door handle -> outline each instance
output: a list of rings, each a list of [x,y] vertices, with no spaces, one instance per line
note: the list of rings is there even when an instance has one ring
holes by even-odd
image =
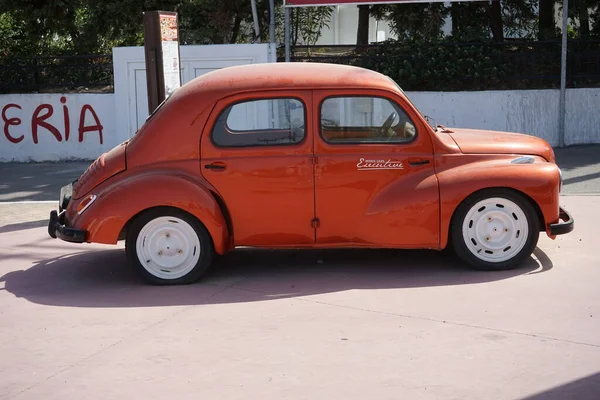
[[[226,169],[226,164],[222,163],[217,163],[217,162],[215,163],[207,164],[205,165],[205,169],[207,169],[217,171],[222,171]]]
[[[421,160],[419,161],[411,161],[410,160],[409,165],[414,166],[418,166],[428,164],[430,163],[430,160]]]

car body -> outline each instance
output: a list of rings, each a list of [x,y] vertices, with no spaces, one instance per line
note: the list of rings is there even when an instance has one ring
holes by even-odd
[[[394,81],[377,72],[356,67],[319,63],[271,63],[228,67],[202,75],[180,87],[152,113],[134,137],[98,157],[79,179],[61,189],[58,211],[50,213],[49,234],[67,241],[112,244],[124,239],[132,265],[148,281],[158,284],[190,283],[201,277],[210,265],[214,253],[222,255],[240,246],[276,248],[329,248],[352,247],[444,250],[451,242],[458,255],[476,269],[512,269],[532,253],[541,231],[552,238],[573,230],[573,218],[558,205],[562,178],[552,147],[542,139],[524,134],[431,126]]]

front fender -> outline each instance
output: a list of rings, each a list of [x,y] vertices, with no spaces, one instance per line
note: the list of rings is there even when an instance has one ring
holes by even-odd
[[[441,156],[446,160],[438,160],[438,169],[437,173],[440,191],[440,248],[446,247],[452,217],[457,207],[469,196],[477,191],[489,188],[508,188],[521,192],[531,199],[543,218],[542,228],[549,234],[549,224],[559,221],[559,193],[560,173],[556,164],[547,162],[539,157],[535,157],[535,162],[531,164],[513,164],[509,162],[517,156],[499,156],[493,159],[472,157],[460,155]]]
[[[77,215],[76,208],[79,202],[72,202],[67,209],[67,218],[72,227],[87,231],[86,241],[92,243],[116,244],[122,229],[131,219],[141,212],[154,207],[169,206],[177,208],[187,212],[194,216],[203,223],[211,236],[217,253],[224,254],[229,246],[229,230],[223,214],[212,194],[204,187],[199,179],[184,173],[165,170],[155,170],[150,172],[137,173],[125,172],[94,188],[90,193],[96,194],[97,198],[92,205],[81,214]]]

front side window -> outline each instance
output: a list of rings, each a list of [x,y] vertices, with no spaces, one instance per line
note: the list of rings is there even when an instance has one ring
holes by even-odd
[[[296,144],[302,142],[305,136],[305,106],[300,100],[292,98],[277,98],[275,99],[267,99],[253,100],[236,103],[226,108],[219,116],[211,133],[212,140],[217,146],[226,147],[242,147],[282,145]]]
[[[415,126],[404,110],[395,103],[385,98],[379,97],[360,96],[356,97],[329,97],[322,102],[320,115],[321,135],[327,143],[406,143],[412,141],[416,134]]]

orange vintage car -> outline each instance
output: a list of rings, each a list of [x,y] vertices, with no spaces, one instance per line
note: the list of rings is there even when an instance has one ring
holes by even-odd
[[[134,269],[151,284],[182,284],[197,281],[209,268],[215,254],[222,255],[240,246],[271,248],[329,248],[352,247],[444,250],[449,245],[461,259],[476,269],[499,270],[516,267],[534,251],[541,231],[551,238],[572,231],[574,220],[559,204],[562,177],[552,147],[542,139],[524,134],[449,128],[429,124],[394,81],[380,73],[356,67],[318,63],[272,63],[229,67],[202,75],[180,87],[152,113],[134,137],[100,156],[76,181],[61,188],[58,210],[50,212],[49,235],[66,241],[111,244],[124,240],[127,255]]]

